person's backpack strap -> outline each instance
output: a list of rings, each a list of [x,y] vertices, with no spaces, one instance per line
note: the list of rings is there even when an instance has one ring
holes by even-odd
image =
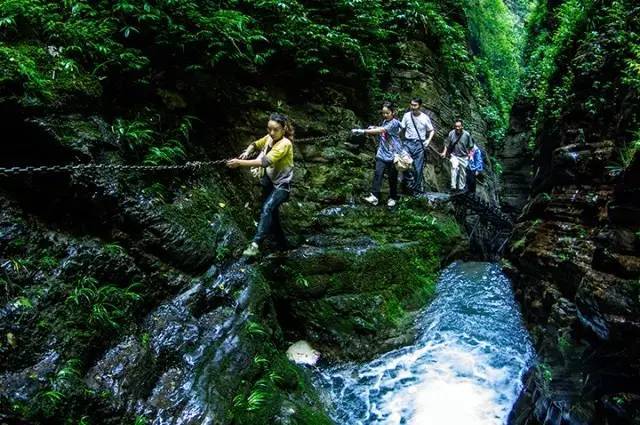
[[[460,140],[464,132],[462,132],[455,141],[451,144],[450,149],[450,151],[453,151],[455,147]]]
[[[468,149],[470,149],[475,145],[477,146],[476,142],[472,135],[469,132],[470,138],[470,146],[468,146]]]
[[[417,126],[414,119],[413,113],[410,112],[411,121],[412,121],[414,128],[418,137],[418,140],[422,142],[424,142],[424,140],[420,138],[420,134],[418,130]]]

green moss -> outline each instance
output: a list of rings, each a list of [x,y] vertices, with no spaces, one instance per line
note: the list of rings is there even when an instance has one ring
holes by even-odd
[[[11,250],[20,250],[24,248],[25,248],[28,243],[28,239],[27,239],[23,237],[17,237],[13,239],[8,243],[8,248]]]
[[[322,349],[341,357],[362,356],[361,344],[376,347],[380,345],[376,341],[404,334],[409,331],[411,313],[423,307],[434,297],[438,271],[445,247],[426,243],[416,242],[401,244],[390,244],[360,249],[329,249],[316,254],[286,259],[284,264],[273,277],[273,288],[276,298],[287,300],[287,314],[291,315],[296,328],[303,331],[302,337],[311,341]],[[374,354],[375,348],[365,350],[368,354]]]
[[[226,228],[233,223],[232,216],[233,210],[219,189],[211,184],[203,184],[189,189],[185,188],[181,195],[172,204],[163,204],[160,209],[168,221],[178,224],[187,232],[187,237],[205,250],[216,252],[218,257],[224,257],[227,253],[217,249],[218,242]]]
[[[319,425],[332,423],[323,411],[307,374],[301,369],[292,363],[270,341],[265,343],[260,351],[251,364],[248,374],[251,378],[233,399],[233,406],[230,419],[232,423],[240,425],[276,423],[276,417],[280,416],[283,410],[287,410],[291,423]]]
[[[76,119],[66,118],[51,124],[55,129],[62,144],[88,152],[92,144],[104,143],[104,136],[96,122],[89,120],[80,118]]]
[[[433,245],[445,246],[450,245],[451,239],[461,238],[461,230],[452,216],[445,215],[432,209],[425,202],[410,200],[402,201],[395,211],[390,211],[385,208],[355,207],[357,208],[343,207],[339,214],[318,217],[315,219],[317,227],[321,228],[326,234],[338,236],[342,238],[357,238],[365,235],[381,243],[404,242],[420,240]]]
[[[557,337],[557,346],[559,350],[562,354],[566,356],[570,351],[573,345],[570,338],[572,338],[566,333],[559,333]]]
[[[553,379],[553,373],[551,368],[549,364],[543,362],[536,365],[536,372],[538,376],[543,387],[548,391],[549,391],[550,386]]]
[[[265,270],[271,280],[275,297],[286,302],[283,307],[292,318],[293,326],[299,337],[309,340],[330,356],[347,357],[362,356],[363,351],[370,354],[384,346],[381,341],[409,333],[411,313],[425,306],[434,297],[437,274],[444,256],[464,238],[454,218],[430,206],[426,200],[404,199],[396,209],[346,205],[315,215],[303,211],[308,205],[303,205],[299,208],[304,220],[290,214],[286,217],[296,221],[294,227],[303,227],[311,215],[311,231],[315,233],[319,231],[333,243],[329,248],[320,248],[282,259],[277,268],[269,264]]]
[[[0,85],[13,88],[20,97],[23,104],[30,106],[63,103],[69,101],[68,97],[79,96],[98,98],[101,94],[102,90],[98,80],[89,74],[83,73],[72,59],[65,57],[58,52],[49,53],[41,44],[21,43],[0,45],[0,66],[4,71],[0,79]]]
[[[81,423],[87,424],[91,420],[95,419],[97,423],[101,410],[107,410],[109,403],[114,403],[110,395],[106,397],[90,389],[82,379],[86,367],[79,358],[70,358],[63,362],[61,366],[53,373],[49,375],[47,384],[42,388],[27,402],[18,401],[10,404],[7,410],[22,420],[35,423],[66,423],[70,424]]]
[[[37,260],[38,265],[38,269],[43,271],[47,271],[47,272],[52,270],[58,266],[60,261],[55,254],[55,253],[49,250],[45,249],[39,255],[38,262]]]

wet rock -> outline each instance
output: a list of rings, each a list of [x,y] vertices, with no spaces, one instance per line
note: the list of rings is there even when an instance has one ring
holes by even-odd
[[[278,262],[275,257],[267,268],[271,280],[279,282],[278,286],[273,288],[277,308],[283,324],[289,333],[309,340],[329,357],[365,358],[394,347],[408,340],[413,331],[407,326],[410,322],[410,312],[417,309],[430,299],[429,278],[429,268],[422,265],[420,243],[412,243],[381,245],[358,247],[304,248],[295,251]],[[396,265],[392,268],[379,266],[390,262]],[[416,269],[421,270],[426,275],[416,275]]]
[[[17,206],[3,196],[0,196],[0,249],[1,249],[0,253],[4,254],[12,241],[28,238],[28,230],[22,219],[17,212]]]
[[[618,205],[614,204],[609,206],[609,210],[608,213],[611,220],[614,223],[622,225],[632,225],[637,223],[637,219],[640,215],[640,207],[636,206],[628,205]]]
[[[640,418],[640,398],[637,394],[629,393],[618,393],[616,394],[610,394],[603,397],[598,401],[605,413],[606,419],[610,423],[624,423],[629,418]]]
[[[212,416],[203,405],[201,401],[197,399],[185,397],[184,391],[190,388],[184,384],[192,377],[186,377],[187,371],[181,368],[172,368],[165,372],[160,378],[156,387],[148,400],[147,409],[139,411],[146,417],[151,417],[159,423],[182,425],[209,424],[215,423],[215,416]]]
[[[241,261],[233,264],[221,272],[210,270],[204,274],[202,281],[196,279],[190,287],[150,313],[141,325],[141,334],[137,336],[130,335],[103,356],[87,374],[86,379],[89,387],[97,391],[109,391],[117,402],[114,408],[123,408],[132,414],[143,415],[153,421],[182,425],[225,422],[234,397],[241,389],[244,381],[251,378],[251,365],[260,348],[244,330],[255,312],[264,310],[268,300],[254,268]]]
[[[279,413],[274,419],[274,424],[289,425],[293,425],[297,423],[295,417],[296,412],[298,407],[293,403],[286,401],[282,405]]]
[[[510,124],[501,149],[496,154],[503,167],[503,172],[501,178],[501,204],[506,212],[516,215],[520,213],[527,201],[529,194],[529,185],[533,176],[532,155],[528,147],[529,140],[532,136],[527,124],[531,107],[525,104],[517,102],[513,105],[510,120]]]
[[[87,372],[86,381],[89,388],[100,390],[107,390],[119,404],[120,408],[126,403],[128,398],[133,396],[137,392],[136,389],[148,387],[150,383],[138,373],[135,373],[135,369],[139,369],[142,362],[147,362],[148,367],[155,364],[152,357],[147,354],[145,349],[137,338],[131,336],[107,352],[101,361]]]
[[[0,375],[0,400],[17,400],[27,402],[33,399],[38,391],[47,386],[52,375],[60,365],[60,354],[54,351],[50,351],[46,353],[32,366],[16,372],[6,372]]]
[[[607,226],[599,231],[595,238],[599,246],[608,248],[614,252],[625,254],[632,254],[637,252],[638,244],[639,240],[631,230],[623,227],[617,227]]]
[[[59,267],[53,273],[55,277],[63,279],[71,279],[79,275],[90,275],[102,281],[113,283],[120,283],[128,285],[141,273],[134,260],[122,247],[115,245],[105,248],[105,244],[97,240],[90,240],[80,241],[69,239],[62,243],[66,245],[66,255],[61,259]]]
[[[628,279],[635,279],[640,277],[640,259],[638,256],[630,255],[625,255],[612,252],[605,248],[600,248],[595,251],[593,261],[593,267],[598,270],[602,271]]]
[[[88,117],[77,114],[57,116],[49,116],[28,119],[27,123],[39,127],[49,135],[50,139],[59,143],[61,148],[70,150],[73,154],[86,160],[92,160],[97,156],[101,156],[107,147],[114,149],[118,149],[117,139],[109,124],[104,121],[100,116],[92,116]]]
[[[583,143],[566,145],[558,148],[553,152],[552,161],[553,177],[556,184],[585,183],[592,183],[594,180],[594,176],[600,176],[604,174],[605,167],[610,161],[614,152],[615,144],[611,141],[604,141],[597,143]]]
[[[640,348],[638,344],[640,303],[637,281],[640,264],[634,231],[640,223],[640,217],[631,197],[620,195],[619,182],[613,181],[606,168],[612,160],[615,146],[611,141],[587,142],[576,140],[575,134],[562,135],[563,144],[553,149],[551,165],[540,168],[540,182],[546,178],[549,189],[533,197],[524,208],[515,229],[508,254],[516,295],[520,300],[539,352],[540,364],[527,378],[521,400],[514,408],[510,423],[579,424],[604,423],[604,416],[614,417],[619,413],[611,403],[609,396],[601,400],[600,395],[627,391],[630,380],[640,379],[640,370],[634,365]],[[554,145],[558,140],[544,139],[544,150]]]

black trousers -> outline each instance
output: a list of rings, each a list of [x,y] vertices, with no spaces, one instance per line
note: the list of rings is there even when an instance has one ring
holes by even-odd
[[[412,168],[406,172],[404,174],[403,180],[406,185],[414,194],[423,192],[423,176],[425,160],[425,153],[422,141],[415,139],[407,139],[404,143],[404,148],[411,156],[413,160]]]
[[[384,173],[386,172],[389,180],[390,196],[391,199],[397,199],[397,187],[398,173],[392,161],[386,162],[376,157],[375,169],[372,190],[372,194],[378,198],[380,198],[380,194]]]
[[[264,240],[270,232],[274,237],[275,241],[279,247],[284,248],[286,245],[286,238],[282,229],[279,214],[279,207],[290,198],[290,189],[289,185],[280,188],[276,188],[268,177],[264,176],[261,180],[262,190],[262,200],[263,200],[258,227],[253,241],[259,244]]]
[[[467,169],[466,176],[466,188],[468,193],[475,193],[476,191],[476,178],[475,171],[473,171],[469,169]]]

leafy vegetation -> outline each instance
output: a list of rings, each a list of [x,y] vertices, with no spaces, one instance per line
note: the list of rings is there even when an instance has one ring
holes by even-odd
[[[588,15],[591,5],[591,1],[577,0],[569,0],[561,4],[555,11],[551,12],[557,22],[556,28],[551,30],[546,28],[546,21],[550,12],[546,1],[540,1],[534,11],[529,30],[531,38],[529,43],[535,47],[531,49],[527,72],[527,78],[529,82],[525,87],[526,95],[534,98],[538,101],[536,114],[539,116],[545,113],[549,106],[547,99],[552,76],[557,70],[561,56],[575,41],[576,34]],[[557,117],[560,112],[557,107],[548,112],[553,116]],[[565,80],[565,85],[570,84],[570,80]]]
[[[260,81],[298,91],[297,102],[328,81],[344,86],[347,102],[371,105],[394,94],[387,92],[389,75],[399,59],[398,42],[423,40],[439,59],[438,78],[465,83],[483,108],[482,115],[490,126],[489,140],[497,144],[503,135],[523,71],[520,53],[524,41],[519,22],[501,0],[466,0],[462,4],[447,0],[332,0],[328,1],[294,0],[157,0],[6,0],[0,4],[0,63],[5,71],[0,78],[0,102],[14,102],[25,110],[94,113],[108,121],[105,139],[113,138],[125,162],[156,165],[181,163],[193,154],[208,155],[210,147],[201,142],[213,140],[218,151],[231,150],[222,136],[231,133],[228,116],[242,114],[251,97],[242,88]],[[59,340],[67,360],[38,395],[36,407],[25,417],[62,417],[70,402],[100,395],[73,393],[87,390],[79,381],[86,360],[127,329],[141,313],[146,289],[134,279],[122,282],[79,274],[49,280],[46,295],[31,293],[9,279],[0,279],[0,287],[26,320],[37,323],[37,344],[50,335]],[[421,240],[424,244],[414,257],[397,256],[396,250],[374,250],[355,261],[354,270],[343,273],[343,282],[371,283],[370,265],[397,258],[406,269],[387,272],[393,287],[379,278],[382,303],[373,307],[359,329],[401,325],[412,311],[432,297],[442,248],[461,238],[455,221],[418,205],[401,204],[391,213],[383,209],[348,210],[337,219],[312,217],[308,202],[285,206],[293,217],[288,224],[309,230],[309,225],[328,228],[325,235],[344,240],[367,234],[380,245]],[[594,6],[589,1],[569,0],[550,12],[541,1],[528,30],[541,33],[530,43],[525,94],[537,102],[537,123],[565,114],[577,76],[607,67],[597,49],[587,49],[602,42],[600,35],[587,34],[584,23]],[[174,186],[154,181],[143,192],[158,199],[160,216],[182,228],[186,238],[221,263],[243,242],[229,237],[232,222],[252,231],[252,214],[214,183]],[[308,383],[303,373],[289,364],[273,341],[275,332],[255,316],[242,329],[243,336],[262,347],[250,358],[249,377],[233,397],[232,420],[238,423],[269,423],[291,393],[307,393]],[[35,271],[51,272],[59,266],[61,255],[43,250],[33,257],[21,251],[27,244],[15,238],[13,250],[2,263],[17,282],[29,281]],[[307,202],[349,200],[362,186],[362,179],[348,179],[335,168],[324,175],[317,173]],[[621,78],[628,87],[640,88],[640,51],[634,43],[638,38],[629,32],[609,47],[620,50]],[[283,266],[291,290],[307,291],[322,283],[340,291],[336,275],[328,279]],[[584,34],[584,59],[563,76],[558,65],[566,61],[578,35]],[[349,167],[359,165],[356,155],[337,149],[324,149],[324,157]],[[582,103],[593,117],[605,108],[605,81],[601,91]],[[327,423],[326,417],[297,405],[299,423]],[[101,247],[108,256],[124,256],[128,252],[116,242]],[[625,168],[638,149],[637,140],[620,151]],[[613,17],[626,2],[614,0],[602,19],[613,25]],[[334,310],[312,311],[315,316],[326,313],[326,323],[336,322]],[[557,19],[555,30],[543,30],[550,15]],[[150,336],[143,332],[139,342],[148,349]],[[210,134],[200,128],[206,120],[216,131]],[[77,422],[90,422],[78,409]],[[362,298],[352,301],[356,309],[364,305]],[[47,304],[41,308],[39,296],[46,296]],[[139,415],[136,425],[148,422]]]
[[[324,4],[291,0],[264,0],[252,2],[229,0],[213,3],[200,0],[147,2],[143,0],[96,1],[72,0],[57,2],[45,0],[9,0],[0,5],[0,26],[4,40],[14,42],[24,38],[38,37],[54,49],[50,51],[61,71],[72,73],[87,73],[101,79],[113,77],[114,72],[126,72],[125,78],[140,77],[136,84],[151,84],[149,72],[163,57],[168,62],[163,65],[179,65],[183,72],[220,69],[230,65],[251,73],[284,57],[291,58],[298,69],[322,75],[331,72],[336,60],[352,60],[353,67],[372,75],[389,64],[386,43],[397,40],[407,26],[413,31],[424,30],[441,44],[441,51],[450,64],[466,59],[464,32],[460,26],[443,18],[446,2],[419,2],[414,0],[372,1],[337,0]],[[28,61],[24,72],[31,76],[34,84],[44,87],[55,79],[51,76],[35,75],[35,66]]]
[[[96,279],[88,277],[80,279],[67,298],[65,302],[79,319],[77,325],[81,327],[85,326],[116,330],[120,327],[121,320],[125,318],[128,310],[134,303],[140,300],[140,294],[135,290],[140,286],[137,284],[133,284],[125,288],[120,288],[113,285],[99,285]]]
[[[286,403],[289,410],[292,423],[301,423],[312,425],[327,425],[331,423],[325,414],[308,406],[319,407],[319,402],[312,389],[310,381],[304,370],[291,363],[273,341],[279,341],[278,336],[273,334],[266,324],[257,321],[249,320],[246,324],[244,332],[253,343],[257,351],[247,368],[246,375],[248,379],[242,381],[237,393],[232,397],[231,410],[228,418],[232,423],[241,425],[246,424],[269,423],[275,422],[277,416]],[[293,399],[290,394],[296,394],[305,398],[307,403],[302,404]]]
[[[206,79],[212,91],[218,91],[218,101],[236,102],[232,81],[239,82],[257,76],[308,83],[347,78],[351,85],[362,88],[371,104],[389,96],[385,91],[390,69],[398,59],[396,43],[412,39],[424,40],[438,56],[451,76],[472,85],[476,82],[476,67],[468,49],[469,32],[460,5],[450,0],[393,0],[389,1],[337,0],[318,2],[295,0],[264,0],[256,1],[226,0],[213,3],[201,0],[151,2],[144,0],[93,1],[9,0],[0,4],[0,38],[4,43],[0,53],[0,61],[8,70],[2,81],[16,83],[22,87],[9,92],[24,103],[47,104],[61,101],[59,90],[79,87],[97,98],[105,90],[124,106],[115,110],[114,131],[130,148],[149,143],[155,147],[147,156],[147,163],[170,162],[183,156],[184,151],[173,137],[157,140],[172,125],[179,129],[179,122],[166,122],[166,117],[150,117],[145,109],[149,99],[161,99],[168,109],[178,112],[187,106],[184,97],[200,89],[200,81]],[[498,33],[508,29],[508,12],[500,0],[483,0],[482,8],[471,2],[464,6],[488,64],[497,65],[499,53],[515,54],[506,48],[510,37]],[[488,84],[497,99],[503,97],[502,74],[494,79],[487,64],[482,71],[489,77]],[[496,11],[500,12],[500,24],[494,28],[484,27],[482,19]],[[500,37],[501,43],[488,43],[491,37]],[[482,17],[473,11],[489,8]],[[498,71],[506,75],[508,63]]]
[[[70,358],[62,363],[60,367],[49,376],[48,383],[29,402],[17,401],[10,406],[11,411],[26,419],[35,420],[42,420],[48,422],[57,421],[62,417],[66,418],[67,423],[89,424],[89,414],[94,413],[89,410],[105,402],[105,395],[97,393],[89,388],[83,380],[82,372],[85,366],[79,358]]]
[[[465,0],[464,9],[468,19],[472,44],[478,50],[474,60],[487,92],[490,101],[483,111],[483,117],[489,125],[489,132],[487,136],[493,148],[497,147],[503,139],[508,123],[512,104],[519,88],[523,71],[522,52],[525,40],[524,30],[519,25],[517,17],[510,11],[502,0]]]
[[[579,131],[587,137],[607,138],[615,141],[619,155],[612,167],[620,171],[630,164],[637,149],[637,133],[640,126],[640,113],[637,107],[640,90],[640,73],[638,44],[640,40],[640,29],[637,18],[638,6],[633,2],[625,0],[612,0],[601,2],[589,0],[567,0],[552,7],[542,0],[534,10],[528,28],[529,40],[526,52],[526,83],[523,88],[523,99],[534,106],[533,128],[534,132],[529,147],[535,148],[534,139],[549,128],[558,127],[550,124],[569,119],[580,122],[584,128]],[[623,127],[612,125],[622,112],[625,116]]]

